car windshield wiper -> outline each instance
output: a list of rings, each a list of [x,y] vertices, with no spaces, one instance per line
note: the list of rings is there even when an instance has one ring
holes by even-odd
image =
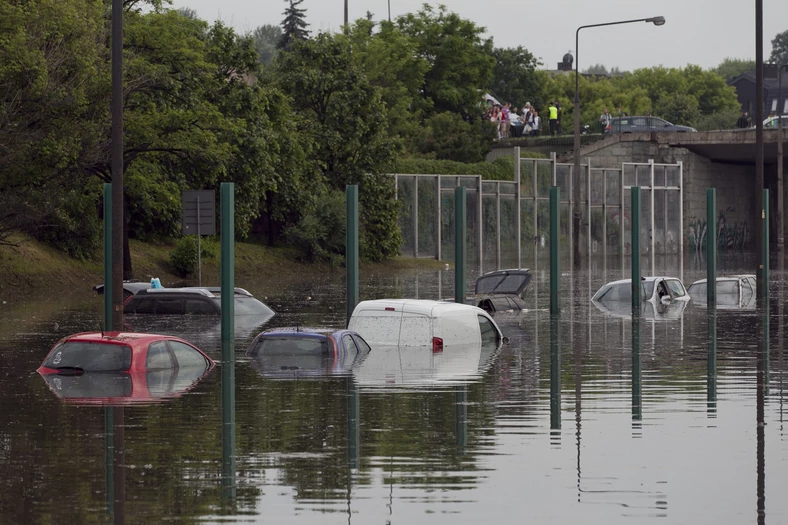
[[[60,375],[80,375],[84,374],[84,369],[79,367],[65,366],[56,368]]]

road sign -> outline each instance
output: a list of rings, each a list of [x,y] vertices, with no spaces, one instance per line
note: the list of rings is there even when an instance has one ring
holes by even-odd
[[[216,235],[215,190],[184,190],[182,193],[183,215],[183,231],[184,235]]]

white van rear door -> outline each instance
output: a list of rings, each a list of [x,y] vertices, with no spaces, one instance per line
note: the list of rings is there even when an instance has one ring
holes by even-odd
[[[370,346],[382,345],[398,345],[402,313],[401,305],[395,303],[386,304],[381,301],[372,301],[368,303],[362,301],[354,312],[348,325],[348,329],[358,332]]]

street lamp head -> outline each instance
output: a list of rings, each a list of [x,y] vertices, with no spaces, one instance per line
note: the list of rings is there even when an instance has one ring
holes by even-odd
[[[645,22],[649,23],[653,23],[656,26],[660,26],[664,25],[666,21],[664,17],[662,16],[657,16],[659,17],[654,17],[646,19]]]

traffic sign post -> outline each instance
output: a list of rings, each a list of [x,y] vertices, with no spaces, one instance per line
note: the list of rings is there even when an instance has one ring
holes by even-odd
[[[198,285],[201,285],[201,235],[216,235],[215,190],[183,190],[182,195],[183,219],[183,231],[185,235],[196,234],[198,242],[197,246],[198,268]]]

